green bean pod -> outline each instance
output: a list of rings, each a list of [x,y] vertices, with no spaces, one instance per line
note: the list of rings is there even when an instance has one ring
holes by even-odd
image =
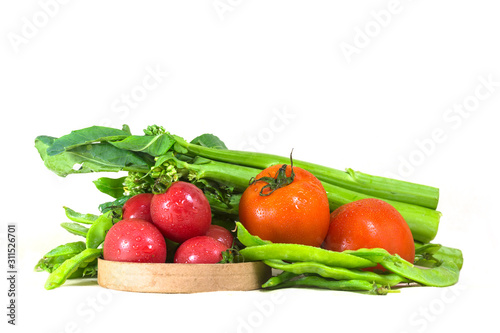
[[[337,280],[362,280],[387,286],[393,286],[403,282],[409,282],[407,279],[396,274],[378,274],[373,272],[350,269],[339,267],[332,267],[322,264],[314,262],[304,262],[286,263],[280,260],[275,260],[271,259],[269,260],[262,260],[265,264],[273,268],[293,273],[299,275],[301,274],[314,273],[326,278],[331,278]]]
[[[392,272],[423,285],[437,287],[445,287],[453,285],[457,283],[459,279],[459,269],[453,262],[443,261],[441,265],[433,268],[425,269],[414,266],[401,258],[389,257],[380,262],[383,267]]]
[[[356,256],[347,253],[332,251],[316,247],[298,244],[275,243],[271,244],[253,246],[240,250],[240,254],[247,260],[252,261],[271,259],[279,259],[287,261],[313,262],[335,267],[352,268],[364,268],[377,266],[372,261]]]
[[[389,271],[393,273],[423,285],[437,287],[444,287],[453,285],[458,282],[459,276],[459,268],[453,261],[443,260],[439,266],[432,268],[420,268],[415,266],[397,255],[392,255],[383,249],[361,249],[354,251],[349,251],[349,253],[365,258],[368,258],[374,262],[378,263]]]
[[[50,251],[44,255],[44,258],[58,257],[59,256],[75,255],[83,251],[86,247],[84,242],[80,241],[76,242],[73,242],[60,245]]]
[[[85,227],[82,225],[78,223],[70,222],[65,222],[60,224],[61,226],[62,227],[69,232],[75,235],[86,237],[88,232],[89,228]]]
[[[272,244],[272,242],[266,240],[262,240],[260,237],[252,235],[248,231],[241,223],[242,222],[236,222],[237,230],[237,237],[240,242],[245,246],[248,247],[261,245]]]
[[[61,245],[53,249],[47,253],[40,259],[35,267],[35,271],[45,271],[51,273],[65,261],[70,258],[83,251],[86,247],[85,243],[81,241],[77,242],[74,242]]]
[[[335,280],[313,275],[304,275],[294,279],[284,279],[279,283],[272,283],[263,288],[270,288],[274,289],[294,287],[311,287],[323,289],[347,291],[363,291],[368,294],[377,295],[385,295],[389,292],[392,292],[387,287],[364,280]]]
[[[298,276],[297,274],[290,272],[284,271],[279,274],[268,279],[262,286],[262,288],[271,288],[283,283],[284,282],[289,280]]]
[[[73,210],[68,207],[64,206],[65,213],[68,218],[69,219],[74,222],[82,223],[87,224],[92,224],[97,220],[98,216],[98,215],[91,214],[87,214],[79,213]]]
[[[87,248],[97,249],[99,245],[103,243],[107,232],[113,225],[113,213],[114,212],[110,211],[106,213],[99,216],[89,229],[86,235],[86,242]]]
[[[55,270],[50,274],[45,284],[45,289],[50,290],[56,288],[60,286],[78,269],[86,266],[95,259],[102,255],[102,249],[96,249],[88,248],[71,258],[65,261]]]
[[[463,265],[463,255],[461,250],[454,248],[443,246],[439,244],[423,244],[415,241],[415,251],[416,255],[420,255],[425,259],[430,257],[431,260],[444,262],[445,261],[452,262],[461,270]]]

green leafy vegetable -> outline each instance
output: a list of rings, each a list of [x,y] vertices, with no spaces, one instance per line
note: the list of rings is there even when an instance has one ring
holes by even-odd
[[[99,142],[123,139],[130,135],[130,134],[122,130],[106,127],[98,126],[92,126],[84,129],[76,130],[55,140],[47,150],[47,156],[53,156],[74,148],[80,146],[96,142]]]
[[[148,154],[152,156],[160,156],[168,152],[173,145],[176,141],[168,134],[161,134],[154,136],[134,136],[136,135],[129,136],[122,140],[118,141],[110,142],[115,147],[126,150],[143,152]]]
[[[53,156],[47,154],[47,150],[56,139],[52,137],[40,136],[35,139],[35,146],[39,152],[41,157],[44,161],[45,166],[50,170],[62,177],[72,174],[95,172],[108,172],[129,171],[148,172],[149,168],[149,164],[143,159],[133,152],[120,149],[113,146],[107,142],[103,143],[89,144],[68,150]]]
[[[105,177],[101,177],[93,182],[98,190],[104,193],[109,195],[114,198],[121,198],[124,194],[124,182],[127,177],[122,177],[117,179]]]
[[[193,144],[216,149],[223,149],[227,150],[225,143],[216,136],[212,134],[203,134],[191,140],[191,144]]]
[[[117,208],[121,208],[128,199],[132,197],[132,195],[125,195],[121,197],[120,197],[113,201],[104,203],[99,205],[99,209],[103,214],[106,213],[111,210],[116,210]]]

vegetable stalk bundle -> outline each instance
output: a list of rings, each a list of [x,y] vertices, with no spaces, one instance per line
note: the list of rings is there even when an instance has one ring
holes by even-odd
[[[129,175],[115,179],[101,177],[94,182],[99,190],[112,196],[115,200],[99,207],[104,214],[108,208],[123,204],[131,195],[147,192],[162,193],[173,181],[182,180],[192,182],[203,190],[211,205],[215,220],[238,221],[238,204],[242,193],[248,185],[251,178],[256,176],[262,170],[274,164],[290,164],[290,158],[261,153],[229,150],[219,138],[210,134],[204,134],[189,142],[180,137],[167,132],[160,126],[153,125],[144,130],[144,135],[133,135],[128,126],[124,125],[122,129],[94,126],[74,131],[59,138],[40,136],[36,138],[35,145],[46,167],[58,175],[64,177],[70,174],[98,172],[113,172],[126,171]],[[371,197],[382,199],[390,203],[402,214],[409,226],[415,240],[424,243],[430,242],[437,234],[441,213],[436,210],[440,193],[437,188],[388,178],[370,175],[350,169],[343,171],[299,160],[293,160],[293,165],[308,170],[321,181],[327,193],[331,210],[349,202]]]

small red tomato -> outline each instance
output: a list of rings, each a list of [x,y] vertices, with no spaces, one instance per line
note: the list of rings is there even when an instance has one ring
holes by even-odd
[[[211,223],[211,209],[208,201],[203,192],[197,187],[190,183],[179,181],[172,184],[164,194],[154,194],[151,203],[151,213],[152,221],[165,237],[177,243],[181,243],[193,237],[198,236],[205,235]]]
[[[213,238],[208,236],[198,236],[187,240],[180,245],[177,250],[174,257],[174,263],[210,264],[219,263],[222,259],[222,253],[228,249],[224,244]]]
[[[414,263],[415,250],[413,237],[408,225],[399,212],[390,204],[382,200],[371,198],[356,201],[346,204],[336,209],[331,215],[331,220],[329,229],[323,245],[326,249],[340,252],[346,250],[356,250],[362,248],[382,248],[393,254],[397,254],[411,263]]]
[[[230,231],[223,227],[218,225],[210,225],[209,229],[205,235],[213,238],[219,241],[224,244],[227,248],[231,248],[233,244],[233,236]]]
[[[106,235],[103,246],[103,256],[105,260],[125,262],[165,263],[167,252],[165,239],[158,229],[151,223],[147,221],[138,219],[126,219],[118,222],[112,226]]]
[[[123,219],[128,219],[135,218],[142,219],[147,221],[152,222],[150,210],[151,201],[153,197],[153,193],[141,193],[143,194],[138,194],[134,196],[127,200],[123,206]]]

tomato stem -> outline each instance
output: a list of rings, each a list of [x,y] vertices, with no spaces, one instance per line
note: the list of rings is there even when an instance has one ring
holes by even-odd
[[[252,177],[249,184],[252,185],[259,181],[263,181],[269,183],[266,185],[264,185],[259,193],[260,196],[268,196],[272,194],[276,190],[284,187],[290,184],[294,181],[295,175],[293,168],[293,160],[292,158],[293,148],[290,154],[290,159],[291,175],[286,177],[287,164],[283,164],[276,173],[274,177],[269,177],[265,176],[257,179],[254,177]],[[265,193],[263,192],[267,189],[271,190]]]

